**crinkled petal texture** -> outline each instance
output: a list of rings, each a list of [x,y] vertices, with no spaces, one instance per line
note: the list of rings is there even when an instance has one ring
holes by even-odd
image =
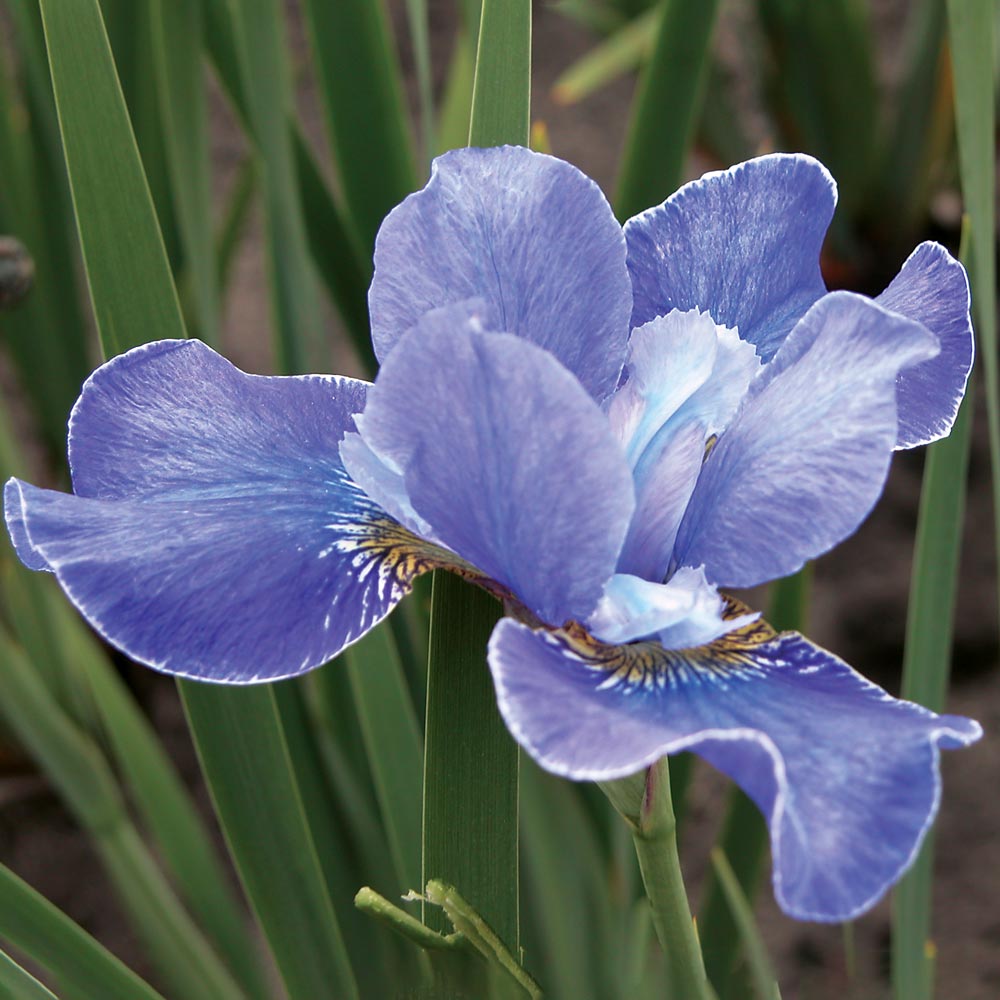
[[[825,295],[809,310],[751,386],[740,408],[706,460],[677,535],[674,558],[677,565],[704,566],[709,580],[721,586],[745,587],[788,575],[854,532],[880,495],[897,437],[896,381],[899,373],[938,354],[937,340],[923,325],[887,311],[866,298],[843,291]]]
[[[759,623],[700,649],[672,653],[650,643],[604,648],[557,633],[534,630],[508,619],[498,624],[491,639],[489,656],[501,712],[516,741],[544,768],[574,779],[609,780],[635,772],[665,754],[693,750],[735,780],[759,806],[770,825],[776,898],[787,913],[801,919],[835,921],[848,920],[873,904],[911,861],[936,811],[940,795],[938,749],[968,745],[982,734],[978,724],[966,718],[936,715],[912,704],[895,700],[828,653],[793,632],[778,636]]]
[[[705,309],[717,323],[737,329],[743,339],[755,345],[762,359],[768,362],[797,321],[826,290],[819,268],[820,249],[836,205],[836,185],[826,169],[816,160],[803,154],[776,154],[760,157],[685,185],[660,206],[647,210],[625,223],[629,270],[634,287],[633,327],[674,310]]]
[[[916,447],[947,436],[956,418],[973,362],[974,340],[969,311],[970,301],[968,281],[964,268],[939,244],[925,241],[916,248],[893,281],[875,301],[887,309],[924,324],[938,337],[941,349],[937,357],[901,372],[897,386],[898,422],[897,449]]]
[[[385,219],[375,245],[375,273],[369,295],[374,347],[383,362],[399,340],[427,311],[476,297],[487,303],[489,327],[519,335],[551,351],[597,400],[614,390],[624,360],[632,304],[623,233],[600,189],[580,171],[563,161],[519,147],[455,150],[435,159],[429,184],[396,207]]]
[[[401,477],[410,505],[437,541],[504,587],[543,621],[559,626],[569,619],[584,620],[600,599],[605,581],[612,575],[635,503],[630,471],[603,413],[574,377],[550,353],[512,334],[477,333],[426,324],[406,335],[387,358],[371,391],[360,428],[366,461],[375,455],[392,473],[380,478],[369,466],[361,471],[373,499],[380,503],[379,482]],[[345,445],[344,454],[350,472],[361,453]],[[399,506],[400,491],[392,486],[389,501]]]
[[[96,371],[85,385],[70,422],[70,456],[76,496],[52,492],[12,480],[4,493],[8,524],[23,560],[52,569],[75,605],[106,638],[134,658],[171,674],[243,684],[294,675],[324,662],[379,621],[404,594],[417,567],[416,540],[383,514],[347,477],[339,457],[339,442],[365,401],[367,383],[335,377],[263,377],[246,375],[198,341],[163,341],[123,354]]]

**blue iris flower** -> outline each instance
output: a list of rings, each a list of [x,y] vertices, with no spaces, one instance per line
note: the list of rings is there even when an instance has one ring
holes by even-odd
[[[517,148],[455,151],[437,159],[428,185],[391,212],[378,235],[370,303],[374,342],[382,367],[374,384],[328,376],[247,376],[198,341],[156,342],[109,361],[85,383],[68,428],[73,496],[10,480],[5,492],[7,527],[25,564],[53,572],[72,601],[103,636],[134,658],[171,674],[228,683],[251,683],[296,675],[330,659],[387,615],[421,572],[443,566],[481,584],[505,603],[487,652],[501,712],[515,739],[546,769],[573,779],[608,780],[635,772],[665,754],[692,750],[735,780],[757,803],[770,824],[776,898],[788,913],[805,919],[846,920],[870,906],[912,861],[940,800],[939,749],[968,745],[981,735],[977,723],[896,700],[797,633],[778,633],[718,588],[747,587],[791,573],[853,532],[880,495],[892,453],[947,434],[973,362],[968,290],[963,268],[935,243],[921,244],[878,299],[826,290],[819,272],[819,249],[835,205],[835,184],[821,164],[803,155],[766,156],[687,185],[663,204],[619,226],[597,186],[565,162]]]

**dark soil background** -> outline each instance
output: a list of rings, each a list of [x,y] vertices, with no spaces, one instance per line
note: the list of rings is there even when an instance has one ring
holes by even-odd
[[[997,669],[997,598],[986,434],[981,405],[974,438],[949,710],[979,718],[987,736],[969,751],[944,755],[944,795],[938,827],[934,939],[937,947],[939,996],[944,1000],[989,1000],[1000,997],[1000,731],[1000,673]],[[857,534],[817,564],[810,636],[894,692],[898,692],[909,574],[923,455],[907,453],[897,457],[883,500]],[[130,928],[118,910],[93,852],[41,777],[31,773],[0,778],[0,858],[144,974],[151,974]],[[553,152],[585,170],[609,193],[613,188],[634,80],[623,80],[573,108],[556,107],[549,94],[555,77],[594,42],[588,32],[539,1],[535,15],[533,117],[547,123]],[[782,916],[765,886],[757,910],[780,975],[784,1000],[863,999],[888,996],[889,908],[885,902],[855,924],[855,972],[850,976],[841,928],[797,923]],[[225,319],[225,353],[249,371],[266,371],[270,367],[266,277],[259,219],[253,219],[237,264]],[[205,797],[171,681],[127,664],[123,666],[175,757],[204,803]],[[725,783],[703,766],[694,785],[684,856],[694,887],[698,885],[724,797]],[[232,179],[244,145],[221,99],[214,101],[214,152],[220,197]],[[307,129],[322,149],[322,125],[301,28],[292,10],[291,38],[300,62],[299,99]],[[882,70],[890,83],[899,48],[899,1],[874,4],[885,56]],[[729,0],[717,42],[738,73],[747,4]],[[453,30],[452,2],[431,0],[431,22],[436,72],[443,75]],[[400,39],[406,36],[403,0],[390,4]],[[403,64],[412,77],[412,64],[404,45]],[[752,94],[747,94],[747,114],[755,114]],[[338,370],[352,373],[349,357]],[[893,272],[901,261],[882,262]]]

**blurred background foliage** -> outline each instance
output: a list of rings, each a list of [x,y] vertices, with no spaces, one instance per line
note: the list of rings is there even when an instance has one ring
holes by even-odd
[[[273,372],[338,371],[374,375],[365,303],[375,235],[386,211],[425,181],[432,154],[467,142],[481,13],[478,1],[368,0],[0,0],[0,229],[27,249],[0,242],[0,472],[66,488],[65,421],[82,382],[104,354],[184,330]],[[145,982],[5,867],[0,882],[0,997],[78,997],[260,998],[377,997],[460,982],[474,996],[530,995],[531,987],[510,974],[508,952],[467,925],[456,940],[426,940],[372,896],[360,910],[353,897],[365,885],[390,901],[421,885],[423,753],[429,589],[423,585],[397,615],[333,663],[300,680],[235,692],[183,686],[181,698],[205,778],[176,766],[191,755],[182,735],[158,733],[148,715],[177,712],[171,683],[135,672],[88,631],[49,579],[24,570],[6,545],[0,548],[0,760],[12,798],[39,794],[32,775],[41,774],[87,836],[134,938],[124,948]],[[564,0],[543,16],[582,23],[592,36],[582,57],[535,51],[557,77],[550,93],[535,93],[554,124],[560,110],[638,76],[611,196],[621,218],[662,200],[697,169],[716,169],[768,150],[803,150],[822,158],[839,182],[841,200],[822,262],[829,285],[878,292],[917,240],[937,237],[957,251],[963,189],[972,227],[966,253],[977,297],[980,367],[993,456],[997,455],[994,226],[994,4],[982,1],[768,0]],[[520,786],[521,951],[512,950],[550,996],[596,1000],[671,996],[627,831],[596,788],[556,780],[522,759]],[[717,831],[683,795],[690,767],[672,767],[679,818],[692,829],[700,937],[719,1000],[779,995],[752,908],[767,868],[764,823],[740,793],[730,793]],[[914,619],[907,650],[907,690],[934,707],[945,698],[971,419],[968,407],[956,436],[931,450],[914,581]],[[897,1000],[934,995],[929,853],[896,907],[892,975]],[[805,996],[877,995],[878,976],[855,975],[850,927],[837,970]],[[250,238],[260,238],[267,280],[248,304],[233,301],[235,267]],[[808,581],[801,577],[769,595],[775,625],[799,628],[808,610]],[[270,343],[242,343],[226,316],[267,312]],[[212,154],[219,131],[238,134],[230,163]],[[321,128],[307,128],[300,97],[304,78]],[[545,121],[535,121],[534,145],[550,148]]]

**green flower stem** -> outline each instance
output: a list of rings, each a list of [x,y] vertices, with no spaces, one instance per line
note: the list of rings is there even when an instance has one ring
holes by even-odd
[[[657,935],[664,951],[674,995],[695,1000],[708,1000],[711,994],[681,872],[676,837],[677,826],[672,803],[667,759],[663,758],[642,774],[601,786],[630,827]]]

